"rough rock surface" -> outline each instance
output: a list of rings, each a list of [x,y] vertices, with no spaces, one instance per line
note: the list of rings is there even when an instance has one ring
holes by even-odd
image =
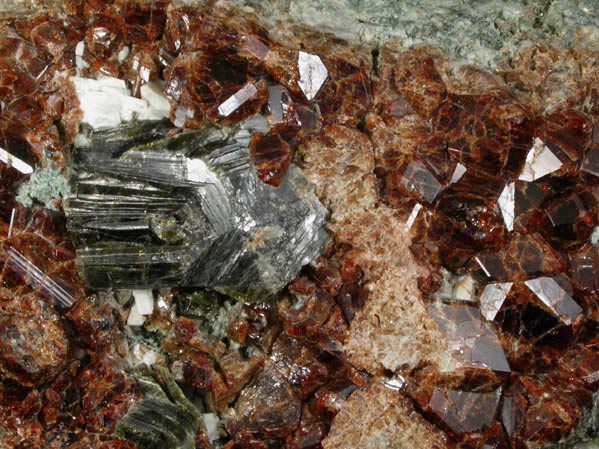
[[[351,448],[372,449],[384,448],[389,449],[442,449],[446,447],[446,437],[441,431],[433,426],[415,411],[410,401],[394,389],[381,383],[376,382],[365,388],[355,391],[333,421],[330,433],[323,441],[323,449]]]
[[[418,268],[409,249],[410,236],[408,230],[392,210],[378,201],[374,175],[374,153],[372,145],[366,137],[357,131],[337,126],[331,126],[323,130],[322,134],[309,140],[298,150],[303,159],[303,170],[307,177],[315,184],[317,193],[325,204],[332,210],[331,229],[336,240],[351,247],[352,258],[365,270],[366,288],[371,292],[365,308],[358,312],[350,327],[345,347],[348,357],[353,364],[374,374],[386,369],[394,372],[404,368],[412,369],[421,364],[439,361],[442,350],[441,336],[435,323],[429,318],[417,284]]]

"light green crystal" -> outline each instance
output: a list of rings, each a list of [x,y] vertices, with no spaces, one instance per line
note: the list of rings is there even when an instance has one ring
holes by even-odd
[[[69,191],[68,180],[55,168],[50,167],[46,168],[39,168],[34,171],[29,180],[21,185],[18,190],[17,201],[27,207],[31,207],[36,202],[41,203],[50,209],[56,210],[55,201],[65,198]]]

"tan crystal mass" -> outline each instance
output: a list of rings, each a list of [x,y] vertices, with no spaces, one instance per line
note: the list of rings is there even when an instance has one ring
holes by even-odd
[[[349,360],[353,365],[374,374],[379,373],[384,369],[395,371],[402,369],[411,369],[440,359],[441,338],[438,328],[428,315],[417,284],[417,266],[409,249],[411,240],[408,231],[391,209],[378,203],[374,175],[374,151],[368,138],[358,131],[338,126],[330,126],[320,135],[310,140],[298,151],[304,162],[304,174],[316,185],[316,193],[332,213],[331,229],[336,240],[351,247],[352,258],[364,269],[370,297],[364,308],[357,313],[344,346]]]
[[[409,400],[401,395],[395,390],[378,383],[374,383],[364,390],[356,390],[350,397],[333,421],[329,435],[322,441],[323,449],[353,448],[368,449],[439,449],[446,447],[445,435],[422,417],[419,413],[415,412]]]

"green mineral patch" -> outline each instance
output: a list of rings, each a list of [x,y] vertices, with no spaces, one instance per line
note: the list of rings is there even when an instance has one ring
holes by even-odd
[[[34,171],[29,180],[21,185],[18,190],[17,200],[25,206],[30,207],[36,202],[40,203],[53,210],[57,209],[56,204],[61,198],[65,198],[69,190],[68,181],[56,168],[49,167],[47,168],[39,168]]]

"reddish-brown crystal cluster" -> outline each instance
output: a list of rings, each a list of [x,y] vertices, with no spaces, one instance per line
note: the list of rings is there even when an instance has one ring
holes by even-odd
[[[140,394],[138,385],[123,369],[125,365],[115,351],[123,323],[112,299],[85,296],[84,287],[75,271],[74,250],[64,235],[64,219],[56,214],[37,207],[31,210],[15,205],[13,223],[3,221],[0,230],[0,344],[1,348],[0,365],[0,418],[4,428],[0,436],[0,446],[13,448],[47,448],[80,447],[135,449],[134,444],[110,436],[116,423]],[[65,296],[72,301],[79,300],[70,311],[69,305],[60,302]]]
[[[594,349],[597,328],[594,292],[594,257],[589,254],[597,247],[588,241],[598,221],[597,177],[590,176],[595,144],[592,137],[597,116],[585,110],[584,104],[553,108],[547,113],[523,96],[516,97],[507,82],[473,94],[451,92],[451,77],[438,53],[424,49],[411,51],[403,58],[394,59],[392,50],[382,52],[384,77],[378,83],[380,117],[372,118],[372,136],[384,145],[376,156],[383,200],[408,214],[415,203],[422,207],[413,227],[412,249],[416,258],[429,269],[424,294],[430,311],[448,340],[467,364],[426,368],[431,372],[408,382],[408,392],[428,418],[439,424],[460,447],[537,447],[567,438],[579,423],[584,410],[592,405],[593,384],[583,381],[594,375],[573,372],[574,366],[562,362],[573,357],[586,366],[596,366],[598,359]],[[442,293],[446,276],[469,278],[474,286],[466,297]]]
[[[174,304],[179,291],[159,291],[163,303],[146,322],[143,332],[161,336],[156,363],[167,365],[177,383],[223,420],[218,443],[227,449],[390,448],[530,449],[573,437],[599,386],[599,250],[592,236],[599,222],[599,107],[597,54],[534,46],[493,75],[472,67],[450,65],[440,52],[427,46],[404,51],[389,43],[374,53],[322,33],[285,24],[270,29],[255,16],[222,2],[206,2],[199,6],[167,1],[71,0],[60,13],[10,19],[0,23],[0,147],[31,165],[64,167],[82,115],[68,76],[121,78],[136,97],[145,83],[159,81],[171,106],[170,119],[175,127],[229,126],[261,113],[270,130],[253,135],[249,153],[259,178],[276,189],[292,163],[299,164],[329,212],[332,243],[323,256],[307,266],[279,297],[230,309],[221,335],[213,335]],[[18,205],[15,190],[28,177],[0,161],[0,447],[135,449],[135,443],[112,436],[118,422],[144,393],[129,369],[135,343],[125,326],[123,308],[111,295],[87,292],[77,276],[74,251],[67,238],[61,213]],[[214,436],[201,427],[195,437],[197,448],[213,449]]]

